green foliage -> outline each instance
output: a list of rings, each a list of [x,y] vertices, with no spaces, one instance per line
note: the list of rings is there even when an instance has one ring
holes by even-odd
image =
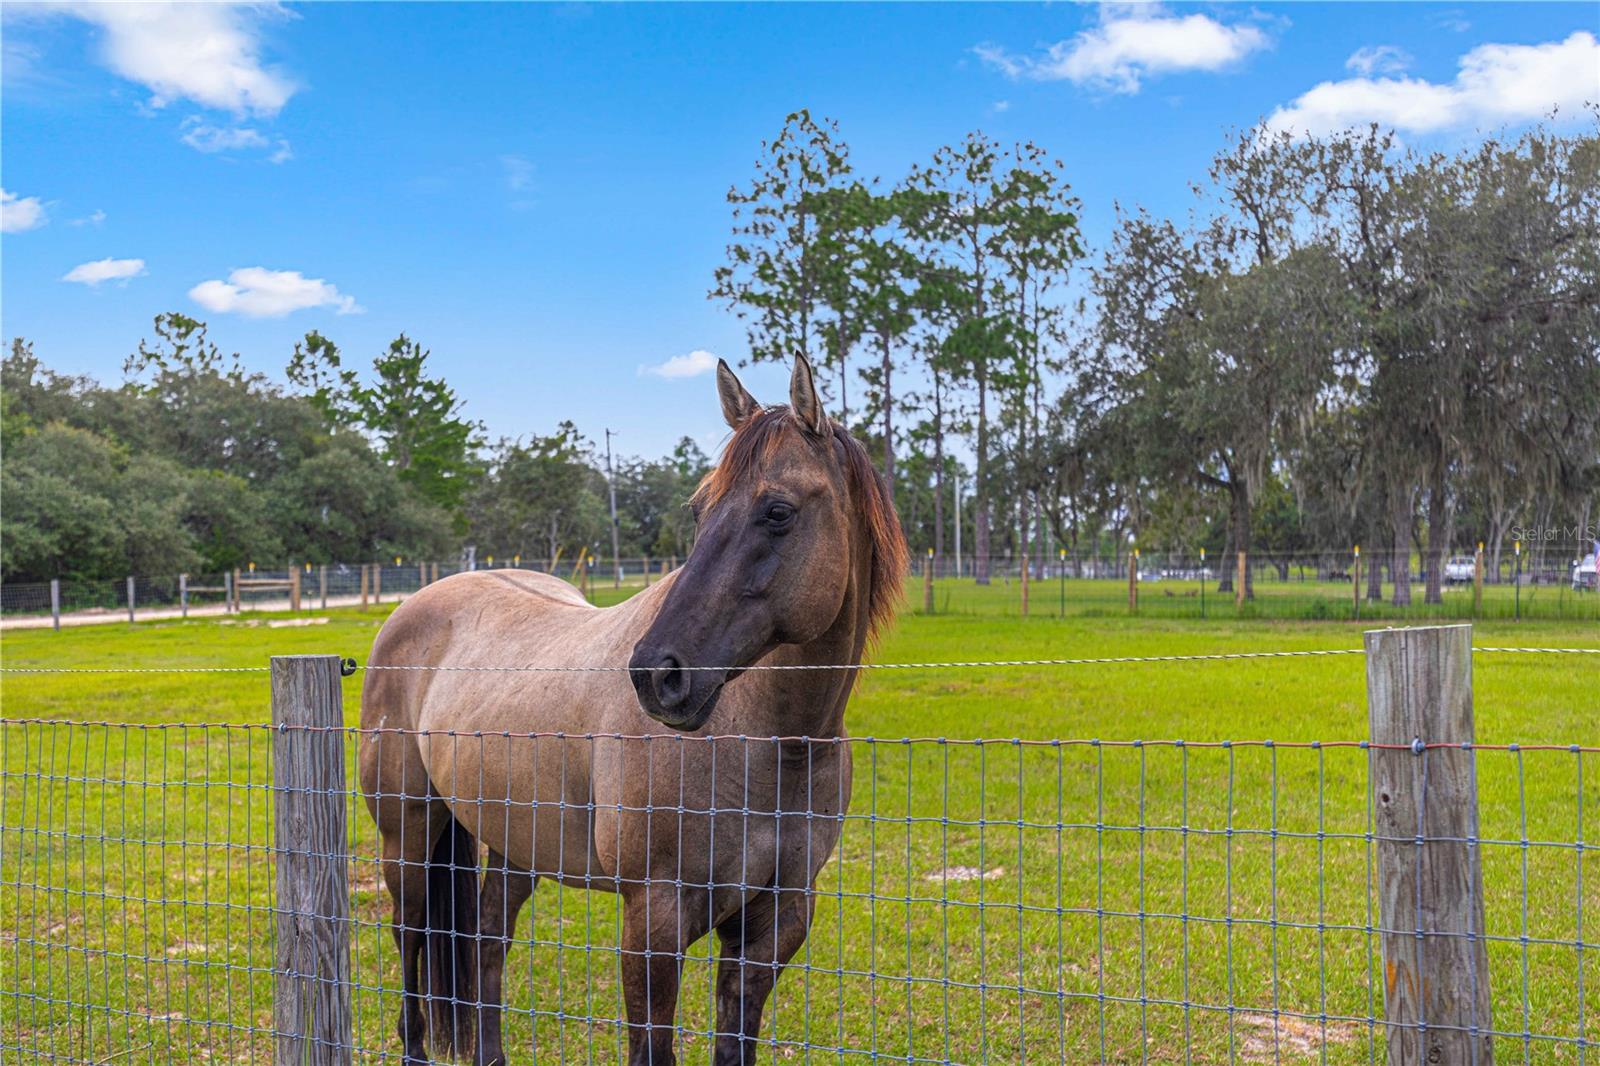
[[[428,376],[425,370],[429,352],[402,333],[372,363],[372,384],[363,384],[356,372],[342,367],[338,346],[314,331],[297,346],[288,368],[289,381],[311,390],[311,401],[336,425],[359,429],[379,441],[382,455],[403,482],[412,487],[421,497],[452,512],[458,511],[468,486],[480,471],[475,455],[481,444],[478,424],[461,417],[462,402],[443,379]]]
[[[359,435],[330,425],[325,406],[287,393],[262,375],[248,373],[207,339],[205,325],[178,313],[155,319],[155,342],[142,341],[125,365],[127,380],[117,389],[53,373],[41,365],[28,343],[18,338],[0,368],[0,434],[4,443],[5,522],[0,532],[0,571],[6,581],[214,573],[242,565],[454,553],[449,513],[406,481]]]

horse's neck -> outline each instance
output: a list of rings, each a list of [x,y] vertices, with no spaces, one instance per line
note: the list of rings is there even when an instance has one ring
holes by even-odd
[[[850,669],[753,671],[754,700],[750,703],[765,730],[770,715],[770,735],[826,738],[844,735],[844,712],[857,671]],[[764,660],[763,665],[806,666],[859,665],[868,634],[871,570],[871,549],[856,551],[851,582],[837,619],[823,635],[808,644],[780,646]]]

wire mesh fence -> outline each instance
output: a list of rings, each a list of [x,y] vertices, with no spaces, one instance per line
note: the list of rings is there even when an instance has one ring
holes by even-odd
[[[1600,985],[1592,927],[1600,890],[1584,819],[1598,798],[1591,746],[1472,745],[1482,828],[1472,841],[1382,832],[1374,812],[1372,743],[880,739],[508,734],[493,736],[337,729],[352,788],[333,797],[344,812],[351,1049],[358,1061],[400,1061],[403,985],[389,885],[442,853],[386,854],[369,809],[414,800],[410,815],[447,805],[477,841],[441,859],[470,873],[540,874],[540,883],[508,930],[503,1039],[511,1062],[627,1062],[629,1036],[651,1021],[629,1010],[629,985],[646,957],[682,972],[671,1022],[683,1062],[750,1031],[743,988],[771,970],[764,907],[808,926],[752,1035],[763,1057],[833,1062],[862,1057],[910,1062],[1377,1061],[1392,1040],[1425,1040],[1427,1027],[1385,1018],[1384,935],[1460,936],[1435,924],[1394,930],[1382,920],[1377,849],[1390,842],[1416,854],[1464,842],[1482,858],[1485,960],[1494,1013],[1476,1024],[1501,1058],[1578,1063],[1591,1054]],[[4,720],[0,880],[0,1048],[27,1062],[265,1062],[273,1060],[278,905],[273,878],[286,846],[273,820],[275,727]],[[429,763],[459,767],[453,786],[365,792],[356,753],[429,746]],[[488,958],[507,894],[486,894],[464,923]],[[455,987],[469,1031],[488,1024],[484,988],[465,979]],[[643,804],[587,784],[604,763],[646,794]],[[640,899],[653,906],[644,940],[630,930]],[[1426,746],[1408,759],[1436,760],[1442,748]]]
[[[1090,616],[1129,612],[1173,618],[1246,617],[1344,620],[1545,618],[1600,620],[1600,579],[1595,576],[1593,544],[1542,545],[1539,555],[1484,557],[1480,582],[1473,553],[1445,556],[1437,601],[1430,602],[1422,559],[1412,555],[1404,565],[1411,601],[1397,602],[1394,567],[1382,552],[1363,559],[1359,567],[1350,548],[1248,554],[1243,568],[1249,597],[1241,604],[1234,595],[1240,574],[1237,557],[1204,557],[1196,551],[1078,552],[993,555],[981,560],[988,588],[972,579],[980,560],[971,555],[912,558],[913,578],[934,578],[934,610],[945,613],[1017,613],[1022,609],[1021,584],[1025,572],[1031,585],[1031,613]],[[581,584],[586,569],[592,594],[609,603],[614,583],[630,594],[677,566],[677,557],[555,559],[485,556],[471,562],[334,563],[196,575],[135,578],[132,600],[145,618],[179,613],[185,601],[193,610],[218,610],[231,601],[243,610],[288,610],[293,579],[302,610],[393,601],[465,569],[509,569],[546,573]],[[123,619],[131,598],[126,580],[62,580],[57,584],[58,610],[67,617]],[[0,616],[13,623],[50,616],[52,609],[50,582],[0,584]],[[1130,605],[1129,570],[1138,575]]]

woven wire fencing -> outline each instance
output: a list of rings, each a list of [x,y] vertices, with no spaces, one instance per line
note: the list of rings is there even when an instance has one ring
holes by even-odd
[[[1253,617],[1334,620],[1530,618],[1600,620],[1600,587],[1594,574],[1592,543],[1548,544],[1526,557],[1485,557],[1482,586],[1476,586],[1472,552],[1447,554],[1439,601],[1428,604],[1420,556],[1408,560],[1411,602],[1395,604],[1394,572],[1385,552],[1370,553],[1358,566],[1350,548],[1249,554],[1246,563],[1251,599],[1236,605],[1237,556],[1205,557],[1194,551],[1143,550],[1135,561],[1128,554],[1036,551],[1028,555],[996,554],[983,559],[990,586],[974,584],[975,556],[913,556],[910,575],[914,583],[930,572],[935,581],[934,610],[941,613],[1015,613],[1021,610],[1021,578],[1029,575],[1031,613],[1097,616],[1129,613],[1129,564],[1136,562],[1136,613],[1152,617],[1193,618]],[[242,610],[289,610],[292,603],[289,581],[297,578],[300,609],[312,610],[402,599],[437,581],[470,568],[544,572],[581,585],[587,569],[589,594],[604,597],[614,582],[631,591],[647,585],[678,565],[678,557],[598,558],[588,554],[580,564],[573,559],[481,556],[470,566],[460,561],[333,563],[226,573],[135,577],[132,592],[136,618],[174,617],[184,609],[220,614],[232,596]],[[56,590],[58,612],[78,622],[127,618],[130,596],[127,580],[59,580]],[[52,590],[49,582],[0,583],[0,618],[17,625],[52,616]]]
[[[362,795],[356,751],[422,742],[466,769],[453,795],[417,782],[415,799],[445,803],[502,850],[470,849],[470,872],[539,850],[540,883],[510,932],[503,1035],[511,1062],[626,1062],[626,974],[641,948],[627,945],[623,898],[645,894],[684,939],[727,919],[729,900],[798,899],[816,908],[809,932],[774,989],[756,1037],[762,1057],[831,1062],[866,1056],[908,1062],[1377,1061],[1391,1041],[1426,1040],[1425,1030],[1386,1023],[1377,830],[1369,772],[1379,752],[1362,740],[1315,743],[1052,740],[805,739],[362,733],[338,729],[349,787],[332,795],[346,817],[345,913],[336,920],[349,942],[349,1045],[357,1062],[400,1061],[402,982],[381,847],[367,805],[403,797]],[[278,864],[287,860],[274,823],[274,748],[285,732],[270,726],[170,725],[4,720],[0,787],[0,1049],[25,1062],[272,1062]],[[1484,922],[1481,929],[1494,1015],[1478,1024],[1500,1058],[1579,1063],[1591,1053],[1600,987],[1592,925],[1600,891],[1584,818],[1597,799],[1592,747],[1475,746]],[[680,1060],[697,1060],[744,1019],[718,1009],[718,958],[728,948],[712,935],[666,953],[682,970],[675,1021]],[[646,777],[644,806],[561,791],[609,760]],[[766,846],[817,850],[837,839],[814,884],[774,883]],[[780,776],[808,799],[779,813],[749,798]],[[646,826],[656,845],[643,865],[616,862]],[[1393,838],[1416,853],[1449,840]],[[852,780],[818,768],[849,757]]]

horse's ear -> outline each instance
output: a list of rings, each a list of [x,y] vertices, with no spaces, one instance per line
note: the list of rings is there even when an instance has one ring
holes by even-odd
[[[741,424],[759,410],[759,405],[744,388],[724,359],[719,359],[716,374],[719,398],[724,418],[730,428],[738,429]]]
[[[827,419],[816,391],[813,372],[810,364],[804,355],[797,355],[791,378],[790,391],[790,409],[807,430],[818,435],[824,434]]]

